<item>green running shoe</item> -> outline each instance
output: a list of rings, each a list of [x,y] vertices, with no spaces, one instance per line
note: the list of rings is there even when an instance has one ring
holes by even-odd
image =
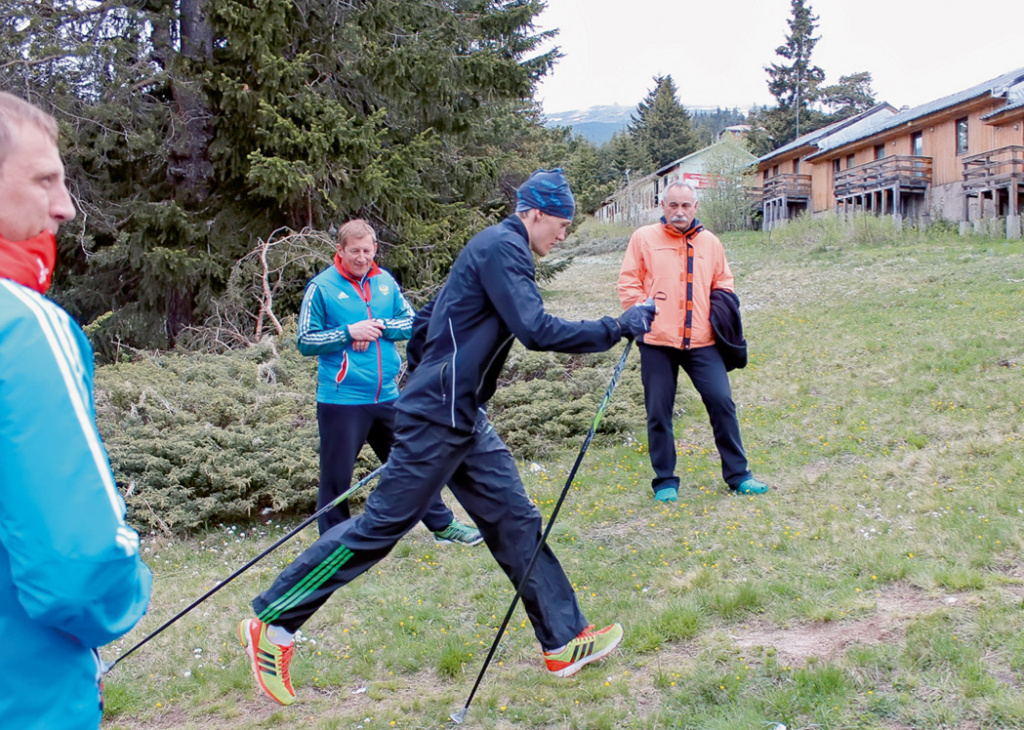
[[[483,542],[483,537],[478,529],[460,523],[457,519],[453,519],[451,523],[443,530],[434,532],[434,536],[435,542],[442,543],[453,543],[468,546],[475,546]]]
[[[560,652],[555,653],[543,652],[547,670],[558,677],[568,677],[574,675],[586,664],[600,660],[614,650],[623,639],[623,628],[619,623],[594,631],[594,625],[590,625],[564,647]]]
[[[239,640],[249,658],[254,677],[259,688],[270,698],[283,705],[291,705],[295,700],[295,693],[289,675],[289,666],[294,653],[294,642],[286,646],[277,645],[267,637],[267,624],[254,618],[241,621],[238,627]]]

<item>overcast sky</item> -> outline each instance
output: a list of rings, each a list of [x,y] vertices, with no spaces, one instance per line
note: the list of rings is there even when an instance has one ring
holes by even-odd
[[[672,75],[684,106],[748,107],[774,102],[767,89],[764,66],[780,60],[774,52],[787,35],[791,0],[547,0],[547,9],[538,17],[537,30],[560,29],[554,42],[564,55],[539,87],[537,97],[548,114],[614,103],[635,107],[653,86],[653,75]],[[811,60],[825,71],[827,83],[837,83],[839,76],[869,70],[878,101],[914,107],[1024,66],[1024,0],[811,0],[810,6],[819,19],[816,35],[820,37]]]

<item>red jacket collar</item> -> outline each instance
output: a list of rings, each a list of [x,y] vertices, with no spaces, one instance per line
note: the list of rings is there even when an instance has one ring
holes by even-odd
[[[56,258],[56,239],[52,232],[45,230],[36,236],[21,242],[11,242],[0,236],[0,278],[7,278],[43,294],[49,289]]]
[[[335,267],[342,277],[356,285],[358,287],[361,282],[378,275],[383,272],[374,261],[367,273],[361,280],[354,276],[344,265],[341,260],[340,256],[337,252],[334,257],[334,263]]]

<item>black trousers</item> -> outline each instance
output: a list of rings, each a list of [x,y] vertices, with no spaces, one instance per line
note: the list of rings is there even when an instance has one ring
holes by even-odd
[[[394,420],[396,412],[393,401],[383,403],[351,405],[317,403],[317,415],[320,439],[320,481],[317,509],[321,509],[350,487],[355,463],[363,444],[367,442],[382,463],[387,461],[394,436]],[[423,523],[433,532],[444,530],[455,517],[438,493],[423,517]],[[318,520],[320,534],[352,516],[347,499],[323,514]]]
[[[305,623],[334,592],[379,562],[422,516],[445,482],[475,522],[494,558],[517,588],[542,535],[542,517],[522,486],[514,459],[482,413],[476,433],[465,433],[399,412],[395,422],[396,441],[378,487],[368,498],[364,512],[328,530],[283,571],[269,589],[255,598],[252,605],[259,619],[294,632]],[[522,592],[523,603],[540,645],[547,650],[563,646],[587,627],[572,586],[552,550],[546,544]]]
[[[647,419],[649,454],[656,475],[651,484],[654,491],[667,486],[679,487],[679,478],[675,475],[676,455],[673,422],[673,412],[677,386],[679,367],[684,370],[700,395],[709,416],[717,449],[721,458],[723,479],[732,489],[751,476],[743,446],[729,379],[722,357],[714,346],[683,350],[671,347],[648,345],[640,343],[639,347],[641,358],[641,375],[644,388]]]

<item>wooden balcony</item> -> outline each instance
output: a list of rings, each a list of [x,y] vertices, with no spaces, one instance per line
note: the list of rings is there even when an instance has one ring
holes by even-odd
[[[963,188],[966,193],[972,193],[977,191],[1009,187],[1014,184],[1024,184],[1024,145],[1011,145],[963,158]]]
[[[766,201],[785,198],[792,201],[807,201],[811,194],[811,175],[784,173],[774,176],[764,181],[761,190],[761,200]]]
[[[836,173],[834,177],[834,194],[837,200],[880,190],[898,187],[905,192],[924,192],[930,183],[932,175],[932,161],[931,157],[898,155],[893,155],[849,168]]]

